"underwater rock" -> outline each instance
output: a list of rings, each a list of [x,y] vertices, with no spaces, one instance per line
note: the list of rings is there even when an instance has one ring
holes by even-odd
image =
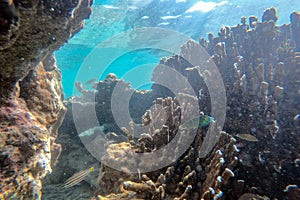
[[[246,193],[244,194],[240,197],[239,198],[238,200],[251,200],[249,199],[254,200],[269,200],[269,198],[267,197],[262,197],[258,195],[250,193]]]
[[[36,0],[30,1],[13,1],[1,0],[0,5],[0,30],[1,34],[0,39],[0,61],[1,65],[0,80],[2,84],[0,86],[0,92],[1,98],[7,98],[9,93],[11,92],[15,83],[26,76],[28,72],[37,66],[39,62],[56,50],[66,42],[71,37],[82,28],[84,19],[88,18],[91,12],[90,4],[93,3],[89,0],[77,0],[64,2],[48,1],[40,1]]]
[[[18,3],[14,1],[1,0],[0,3],[0,11],[1,9],[0,18],[0,34],[1,32],[0,39],[0,50],[2,50],[8,47],[13,44],[16,40],[16,35],[15,35],[19,26],[19,14],[17,6],[18,8]]]
[[[0,0],[0,61],[1,65],[0,78],[0,136],[1,140],[0,195],[0,199],[41,199],[41,181],[52,169],[61,153],[61,146],[55,143],[58,128],[63,121],[66,109],[62,102],[63,98],[61,79],[61,73],[57,67],[53,51],[58,49],[72,36],[82,28],[83,19],[87,18],[91,12],[89,0],[61,2],[51,1],[14,1]]]
[[[300,198],[300,190],[298,186],[296,185],[287,185],[284,191],[285,192],[289,193],[288,194],[288,196],[289,200],[295,200]]]
[[[52,146],[55,145],[53,138],[55,138],[59,127],[64,117],[65,108],[62,102],[63,94],[62,96],[61,74],[57,67],[54,65],[52,70],[45,70],[43,63],[42,61],[28,76],[15,86],[14,91],[7,100],[1,100],[0,115],[1,149],[1,173],[0,182],[1,190],[0,195],[1,199],[41,199],[41,179],[51,172],[51,154]]]

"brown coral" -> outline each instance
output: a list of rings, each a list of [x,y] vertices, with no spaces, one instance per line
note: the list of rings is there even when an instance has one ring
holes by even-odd
[[[163,169],[146,174],[148,178],[132,182],[131,186],[136,182],[140,186],[150,180],[157,183],[161,173],[164,177],[164,183],[155,185],[155,191],[162,185],[166,197],[194,199],[210,199],[219,197],[232,199],[243,198],[242,193],[250,193],[254,197],[260,198],[257,194],[269,196],[273,198],[284,198],[283,190],[286,184],[299,181],[297,169],[298,165],[296,161],[299,156],[299,139],[297,135],[299,128],[294,119],[299,107],[295,100],[299,98],[299,54],[295,34],[297,30],[297,13],[292,13],[291,18],[295,23],[290,25],[276,26],[276,8],[266,10],[262,22],[252,16],[248,26],[246,18],[241,19],[241,24],[234,27],[225,27],[220,30],[218,38],[209,34],[209,41],[200,38],[200,43],[210,54],[221,74],[225,85],[228,103],[226,120],[224,130],[232,134],[247,133],[255,135],[259,140],[256,144],[238,139],[236,146],[233,138],[222,132],[217,144],[209,155],[202,159],[197,158],[204,133],[198,129],[194,143],[190,147],[177,161],[168,168]],[[210,109],[209,94],[203,80],[210,77],[210,71],[200,72],[188,60],[197,55],[193,53],[193,48],[197,45],[190,41],[182,47],[180,55],[176,55],[169,58],[161,60],[161,64],[169,66],[176,70],[186,77],[196,93],[202,89],[203,96],[198,95],[199,109],[207,113]],[[140,152],[155,151],[156,146],[161,147],[168,143],[168,136],[173,129],[167,124],[160,124],[161,128],[157,131],[144,133],[137,145]],[[154,112],[154,117],[147,112],[142,120],[147,126],[155,116],[159,116],[159,112]],[[152,89],[162,94],[169,91],[155,84]],[[139,195],[143,195],[143,192],[138,191],[131,187],[126,188],[132,190]],[[150,198],[160,199],[153,194],[149,192]],[[155,136],[160,138],[157,143],[153,143]],[[222,148],[222,156],[217,153]],[[262,181],[259,177],[268,177]],[[221,156],[225,161],[220,163]],[[237,147],[241,149],[237,155]],[[159,66],[154,72],[159,71]],[[168,179],[170,173],[172,178]]]
[[[177,199],[195,199],[200,198],[209,199],[217,195],[223,195],[222,189],[228,185],[234,175],[231,169],[237,164],[237,149],[234,144],[235,140],[229,135],[223,132],[220,133],[220,137],[211,154],[202,159],[198,157],[203,135],[202,131],[199,129],[191,146],[181,156],[176,153],[177,148],[174,149],[174,158],[169,158],[163,154],[162,158],[173,160],[172,164],[161,169],[149,172],[137,174],[130,178],[122,176],[117,176],[119,181],[113,183],[118,183],[114,188],[119,188],[118,192],[128,193],[130,191],[134,192],[134,198],[153,199],[157,200],[171,197]],[[177,107],[178,100],[169,98],[163,99],[159,98],[156,102],[155,107],[151,110],[147,111],[143,117],[145,124],[152,124],[148,130],[147,136],[141,135],[140,139],[132,144],[127,144],[129,152],[154,152],[166,145],[171,141],[178,132],[181,113],[191,112],[195,111],[187,104],[181,108]],[[108,158],[113,159],[121,159],[127,162],[130,162],[132,154],[123,155],[126,151],[117,150],[115,145],[111,145],[108,149]],[[112,169],[104,163],[104,169],[101,173],[102,180],[110,180],[115,173],[109,173]],[[188,142],[184,140],[189,139],[189,134],[192,134],[192,129],[182,133],[180,142]],[[115,152],[124,152],[117,157],[112,156],[111,149]],[[173,112],[166,112],[163,118],[160,112],[164,110],[173,110]],[[106,190],[101,193],[106,194],[112,190]],[[150,163],[163,161],[162,160],[150,161]],[[120,180],[125,180],[120,186]],[[102,188],[107,184],[101,183]],[[137,168],[140,165],[135,163]],[[160,119],[164,119],[162,124]],[[178,160],[175,156],[180,156]],[[159,110],[159,105],[162,105]],[[192,98],[183,96],[186,98]]]

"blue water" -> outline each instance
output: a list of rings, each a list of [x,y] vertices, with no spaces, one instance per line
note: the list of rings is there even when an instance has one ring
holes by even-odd
[[[218,0],[213,1],[179,0],[129,0],[125,1],[109,0],[94,0],[93,8],[93,12],[90,19],[86,20],[84,28],[59,50],[55,52],[58,65],[62,72],[64,92],[66,98],[78,93],[73,93],[74,81],[85,81],[94,78],[98,80],[103,80],[108,73],[115,73],[118,77],[130,82],[134,88],[147,89],[151,83],[151,75],[153,69],[159,61],[161,57],[170,55],[170,53],[156,49],[140,49],[126,53],[110,63],[108,66],[99,66],[104,72],[100,74],[95,73],[91,76],[88,72],[85,78],[85,74],[81,74],[84,80],[78,79],[78,73],[86,57],[102,42],[119,33],[126,31],[144,27],[157,27],[169,29],[177,31],[197,40],[201,37],[206,38],[207,33],[211,32],[216,35],[220,28],[225,25],[233,26],[239,24],[241,16],[249,16],[254,15],[260,18],[266,8],[273,6],[277,7],[279,20],[277,22],[278,25],[289,23],[289,17],[292,12],[300,8],[300,1],[290,0],[255,0],[251,1],[245,0],[230,0],[226,1]],[[126,73],[133,69],[142,66],[142,70],[132,73]],[[85,85],[88,89],[91,86]]]

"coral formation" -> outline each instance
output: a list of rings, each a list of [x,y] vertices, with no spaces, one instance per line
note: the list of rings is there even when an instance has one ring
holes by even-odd
[[[276,26],[277,17],[275,8],[270,8],[264,13],[262,22],[252,15],[249,19],[249,24],[244,16],[240,24],[234,27],[223,27],[218,34],[218,38],[209,33],[208,40],[200,39],[200,43],[207,51],[215,62],[222,76],[226,90],[228,100],[226,122],[223,130],[234,136],[240,134],[251,134],[257,138],[256,143],[238,138],[236,142],[231,136],[222,132],[220,139],[208,157],[199,160],[194,151],[202,144],[196,139],[202,135],[198,131],[195,140],[187,152],[178,160],[167,168],[152,172],[130,177],[117,187],[124,197],[130,194],[139,199],[163,199],[169,197],[183,199],[209,199],[218,198],[239,199],[255,198],[259,199],[270,198],[282,199],[288,197],[284,190],[286,185],[299,182],[298,164],[299,154],[299,126],[295,120],[299,110],[297,99],[299,99],[299,55],[296,34],[298,37],[298,13],[291,14],[291,24]],[[196,68],[183,59],[193,55],[193,49],[196,45],[191,40],[182,47],[180,55],[175,55],[167,59],[162,59],[160,63],[171,67],[187,77],[197,95],[200,111],[209,112],[210,106],[208,90],[204,83],[204,79],[209,77],[210,71],[197,72]],[[142,134],[140,140],[130,143],[132,151],[145,152],[151,152],[168,143],[166,139],[171,136],[177,127],[171,124],[161,124],[161,129]],[[150,116],[147,111],[142,122],[147,124],[153,118],[159,115],[159,111]],[[153,85],[152,90],[162,94],[169,91],[158,85]],[[290,195],[297,195],[297,189],[291,189]],[[225,166],[220,163],[221,157],[225,158]],[[117,194],[105,196],[113,199]],[[127,133],[131,135],[129,130],[125,129]],[[171,173],[172,179],[168,179]],[[163,102],[168,102],[167,98]],[[160,140],[155,140],[156,136]],[[107,192],[116,192],[112,190]]]
[[[61,194],[60,184],[73,174],[91,166],[95,166],[96,172],[82,184],[88,183],[89,190],[86,190],[85,195],[90,197],[94,196],[92,190],[99,187],[97,175],[99,167],[99,161],[91,155],[85,146],[91,146],[96,145],[96,149],[88,149],[92,151],[99,150],[99,152],[104,152],[104,146],[110,143],[124,142],[128,140],[127,135],[122,132],[120,127],[116,125],[111,108],[112,95],[115,87],[119,88],[125,96],[128,95],[132,97],[128,103],[132,109],[130,109],[131,115],[137,122],[141,122],[141,117],[145,109],[149,107],[157,95],[152,92],[141,91],[137,91],[131,88],[130,84],[122,80],[118,79],[116,75],[112,74],[108,74],[106,78],[102,81],[96,82],[93,85],[94,91],[86,90],[81,83],[76,83],[76,87],[82,94],[82,96],[69,98],[64,102],[67,109],[66,115],[62,125],[59,129],[56,143],[60,144],[63,148],[59,159],[52,173],[44,179],[43,194],[45,199],[55,198]],[[63,189],[69,198],[75,197],[83,193],[83,189],[72,193],[73,188]],[[97,124],[90,120],[90,113],[96,111]],[[103,186],[109,187],[109,182],[114,183],[110,180]],[[76,107],[78,114],[74,113],[73,107]],[[138,103],[142,98],[144,104]],[[100,139],[95,142],[98,135]],[[57,191],[57,194],[53,194],[53,191]],[[111,173],[113,178],[113,172],[109,172]],[[124,101],[119,104],[124,104]]]
[[[132,197],[139,199],[163,199],[171,197],[175,199],[209,199],[216,198],[223,195],[222,189],[225,189],[230,182],[230,178],[235,176],[232,170],[237,163],[238,159],[236,156],[238,151],[235,145],[235,139],[225,132],[220,132],[220,139],[210,155],[202,159],[199,158],[199,152],[205,131],[198,128],[194,141],[191,137],[193,130],[187,129],[181,133],[179,142],[184,143],[191,139],[192,144],[182,155],[178,155],[176,147],[171,154],[175,157],[167,157],[167,152],[163,152],[159,161],[172,160],[172,164],[158,170],[144,173],[132,174],[129,178],[127,174],[121,173],[103,164],[100,183],[101,194],[124,192],[118,197],[125,196],[130,193]],[[183,95],[178,98],[184,98],[185,100],[173,100],[169,97],[164,99],[158,98],[152,109],[147,111],[143,117],[143,126],[149,125],[148,133],[144,133],[137,141],[132,141],[109,146],[106,159],[118,160],[120,165],[123,166],[124,162],[134,162],[133,156],[134,152],[154,152],[166,145],[171,141],[178,132],[182,112],[189,116],[194,114],[190,112],[198,112],[188,103],[193,97]],[[133,167],[140,168],[141,162],[135,162]],[[153,161],[147,161],[154,164],[159,160],[156,157]],[[185,102],[183,107],[179,107],[179,102]],[[134,134],[126,129],[130,137]],[[130,172],[131,168],[123,170]],[[160,113],[165,113],[165,117]],[[110,198],[109,194],[106,198]]]
[[[294,164],[294,159],[299,157],[299,144],[299,138],[295,134],[300,131],[291,117],[297,115],[299,107],[295,100],[299,98],[299,83],[296,78],[300,72],[299,70],[298,51],[293,29],[292,20],[290,25],[275,26],[274,22],[277,21],[275,9],[267,9],[262,22],[257,21],[255,27],[246,29],[242,24],[228,29],[225,33],[220,32],[218,37],[213,39],[213,43],[201,39],[200,43],[208,50],[215,46],[215,51],[211,53],[222,75],[226,88],[228,103],[227,115],[224,129],[232,134],[247,133],[251,133],[255,135],[259,141],[257,145],[241,142],[236,145],[241,149],[239,166],[240,178],[245,180],[248,189],[256,187],[256,192],[273,197],[283,198],[283,189],[287,183],[299,182],[299,175],[293,174],[298,171]],[[217,47],[220,42],[225,44],[225,48],[221,53],[217,51]],[[273,177],[262,182],[260,177]],[[281,191],[275,194],[269,191]],[[254,174],[258,178],[252,178]],[[248,171],[248,173],[241,173],[244,171]],[[292,177],[288,179],[285,177]]]
[[[75,85],[81,93],[82,97],[74,97],[67,102],[68,111],[57,140],[63,146],[62,157],[65,161],[57,164],[58,170],[49,177],[49,184],[66,181],[68,176],[87,167],[76,168],[73,163],[80,163],[74,153],[89,165],[97,163],[88,153],[81,142],[91,141],[104,132],[104,137],[94,142],[106,150],[98,174],[91,180],[85,181],[91,185],[96,179],[96,196],[92,199],[254,199],[297,199],[299,195],[299,167],[300,163],[299,134],[299,85],[300,66],[298,38],[299,13],[291,14],[291,24],[276,26],[277,16],[275,7],[266,10],[261,21],[256,16],[250,16],[247,24],[247,17],[242,17],[241,23],[234,27],[224,26],[216,37],[212,34],[208,34],[208,40],[201,38],[199,44],[208,52],[210,61],[214,60],[222,77],[226,91],[227,101],[226,121],[221,131],[217,125],[217,121],[212,121],[209,127],[188,128],[182,125],[202,112],[209,115],[212,105],[206,81],[211,79],[212,69],[199,70],[199,66],[193,66],[189,61],[200,57],[195,51],[198,44],[194,41],[189,41],[182,46],[180,54],[161,59],[160,64],[170,67],[183,75],[191,85],[196,95],[174,93],[159,84],[153,84],[151,91],[134,91],[129,84],[112,74],[108,75],[104,81],[95,82],[93,91],[87,90],[79,83]],[[116,122],[111,104],[116,86],[121,94],[132,97],[129,101],[118,96],[114,105],[122,116],[122,104],[128,103],[133,121]],[[91,121],[85,121],[90,117],[73,113],[72,106],[79,106],[79,111],[88,110],[95,110],[99,123],[95,124]],[[201,149],[207,136],[216,143],[205,156],[201,156]],[[160,156],[150,158],[146,161],[136,158],[136,154],[156,153],[161,152]],[[158,66],[152,74],[168,73]],[[164,150],[173,140],[176,145],[168,151]],[[178,147],[185,144],[189,147],[181,153]],[[154,170],[144,171],[144,166],[153,167]],[[209,135],[207,130],[214,130],[217,135]],[[158,167],[161,161],[166,162],[166,166]],[[83,121],[79,129],[74,125]],[[75,156],[77,161],[70,161]],[[251,139],[244,138],[251,135]]]
[[[295,41],[296,45],[296,51],[300,52],[300,41],[299,37],[300,33],[300,13],[298,12],[293,12],[290,16],[291,25],[292,33],[292,39]]]

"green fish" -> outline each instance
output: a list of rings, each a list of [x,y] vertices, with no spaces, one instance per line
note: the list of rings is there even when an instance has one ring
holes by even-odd
[[[199,128],[207,126],[213,121],[214,121],[214,118],[206,115],[201,115],[199,116],[189,120],[183,124],[178,128],[183,129],[195,129],[201,127]]]

